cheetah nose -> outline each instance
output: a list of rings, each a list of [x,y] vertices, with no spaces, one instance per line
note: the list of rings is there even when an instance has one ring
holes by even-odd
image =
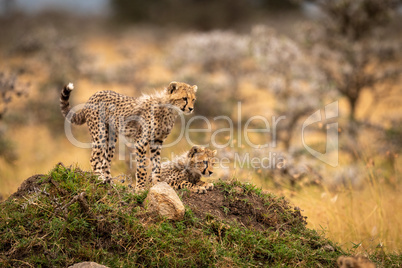
[[[191,112],[195,109],[190,107],[188,108],[190,112]]]
[[[209,175],[212,175],[213,173],[213,171],[209,171]]]

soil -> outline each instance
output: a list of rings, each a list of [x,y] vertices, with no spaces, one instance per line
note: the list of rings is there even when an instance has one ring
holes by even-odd
[[[301,223],[306,224],[306,217],[302,216],[299,209],[291,207],[286,200],[282,199],[280,203],[277,199],[271,198],[265,199],[252,192],[245,193],[243,189],[239,187],[235,187],[235,191],[230,193],[225,192],[222,188],[218,187],[204,194],[199,194],[188,192],[183,195],[182,199],[184,204],[191,208],[196,217],[202,219],[209,217],[219,220],[236,222],[244,226],[258,230],[265,230],[270,227],[275,230],[286,229]],[[283,218],[278,215],[286,210],[291,210],[293,218],[283,222]]]
[[[38,183],[38,179],[39,180],[45,176],[47,176],[43,174],[39,174],[31,176],[27,179],[19,186],[18,190],[9,197],[9,200],[16,198],[20,198],[24,196],[38,191],[41,184],[42,183]]]

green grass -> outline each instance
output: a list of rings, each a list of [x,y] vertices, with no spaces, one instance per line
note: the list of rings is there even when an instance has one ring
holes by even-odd
[[[36,181],[36,190],[32,191],[21,198],[11,198],[0,204],[0,267],[65,267],[81,261],[93,261],[112,267],[251,267],[255,266],[276,267],[335,267],[336,259],[341,255],[348,255],[336,245],[315,231],[306,228],[302,221],[292,223],[289,228],[260,230],[255,230],[236,223],[219,220],[207,215],[204,219],[197,218],[187,205],[184,220],[175,222],[160,218],[155,219],[142,205],[147,193],[139,195],[134,194],[131,189],[123,185],[100,184],[91,173],[58,165],[47,175]],[[284,199],[263,194],[261,190],[249,184],[242,184],[238,181],[226,182],[221,181],[214,185],[230,198],[238,187],[245,192],[252,193],[265,200],[268,206],[275,202],[283,205]],[[394,255],[381,256],[371,256],[381,266],[389,267],[401,261],[400,256]],[[283,223],[295,218],[291,210],[285,209],[277,213]],[[331,246],[335,251],[325,251],[327,245]],[[81,200],[76,197],[81,194],[84,196]]]

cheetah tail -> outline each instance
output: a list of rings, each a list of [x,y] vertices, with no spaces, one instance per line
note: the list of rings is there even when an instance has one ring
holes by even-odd
[[[70,83],[63,87],[63,88],[61,92],[60,99],[60,106],[63,116],[67,118],[67,116],[69,113],[71,109],[69,102],[70,93],[74,88],[74,84]],[[82,110],[77,113],[72,114],[72,117],[70,114],[68,118],[71,123],[75,124],[80,125],[86,122],[85,116],[83,111]]]

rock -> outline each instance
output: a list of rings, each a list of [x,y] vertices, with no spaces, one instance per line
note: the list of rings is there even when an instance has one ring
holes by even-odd
[[[93,262],[80,262],[82,263],[77,263],[73,265],[68,267],[69,268],[108,268],[107,266],[101,265],[97,263]]]
[[[336,250],[330,245],[328,244],[326,245],[325,245],[321,248],[324,250],[328,252],[332,252]]]
[[[145,204],[147,205],[149,212],[156,213],[161,216],[173,220],[179,220],[183,219],[185,210],[184,206],[177,194],[172,187],[165,182],[159,182],[150,189],[146,199],[145,200]]]

